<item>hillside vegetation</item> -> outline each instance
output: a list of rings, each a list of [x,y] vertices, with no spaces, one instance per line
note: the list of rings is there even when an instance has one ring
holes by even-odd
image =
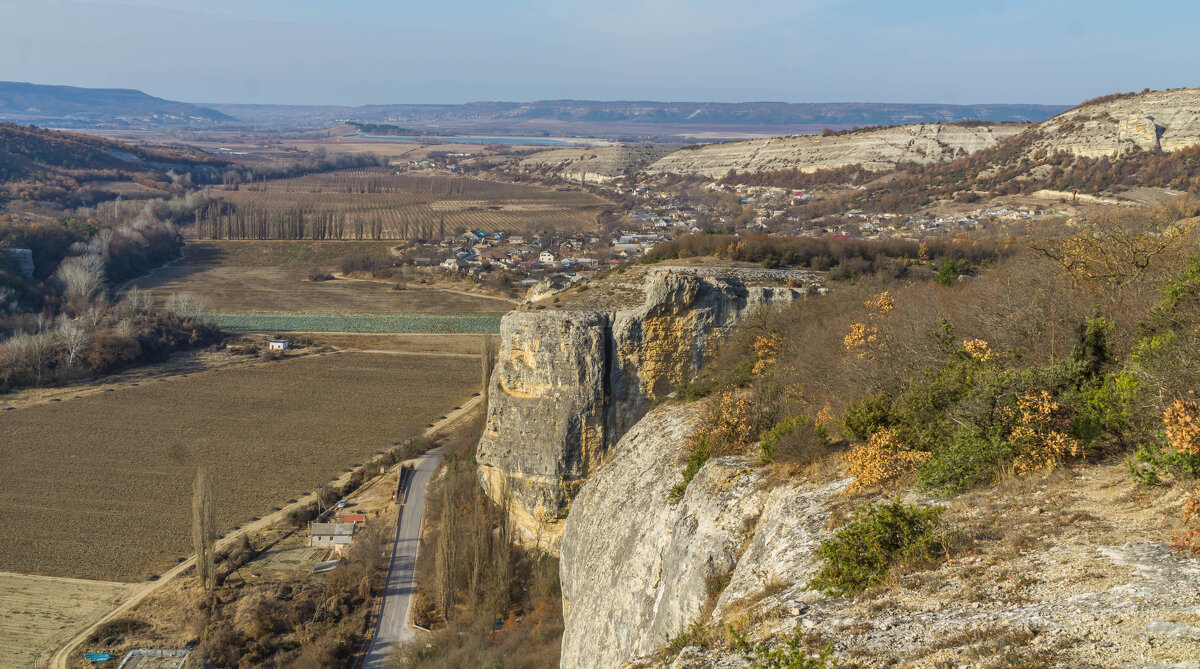
[[[143,187],[152,195],[182,193],[186,185],[219,180],[227,163],[196,150],[185,147],[153,148],[130,145],[91,136],[0,122],[0,204],[11,201],[47,202],[66,207],[89,205],[115,196],[114,184],[132,184]]]
[[[1187,654],[1187,642],[1157,639],[1145,631],[1178,611],[1167,584],[1192,572],[1200,549],[1200,403],[1194,397],[1200,374],[1194,355],[1200,322],[1200,263],[1195,226],[1200,200],[1183,198],[1156,209],[1111,212],[1037,241],[994,263],[974,280],[919,282],[878,274],[739,326],[705,373],[678,389],[685,401],[705,396],[699,427],[687,438],[671,498],[678,504],[696,503],[697,494],[727,494],[712,484],[720,469],[757,463],[762,480],[780,488],[849,484],[821,504],[832,532],[793,531],[812,544],[785,558],[796,574],[737,604],[722,594],[730,577],[714,584],[709,605],[679,639],[670,639],[662,654],[669,662],[687,646],[699,646],[755,661],[776,652],[801,659],[822,649],[839,657],[839,666],[876,666],[931,661],[945,649],[982,660],[978,666],[1102,666],[1151,654],[1160,661],[1179,661]],[[1121,612],[1098,604],[1093,617],[1078,623],[1066,598],[1108,603],[1139,587],[1145,597]],[[774,616],[805,624],[794,632],[769,622]],[[1087,577],[1051,565],[1078,563],[1087,562]],[[1154,572],[1129,570],[1127,554],[1140,551],[1137,566]],[[766,505],[762,518],[790,512]],[[767,572],[786,568],[760,562]]]

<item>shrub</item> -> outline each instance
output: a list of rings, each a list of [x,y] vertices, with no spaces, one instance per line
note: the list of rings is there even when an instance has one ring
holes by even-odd
[[[760,456],[763,463],[778,462],[806,462],[814,459],[828,450],[830,443],[827,428],[823,425],[817,424],[807,415],[800,415],[784,421],[767,432],[760,441]]]
[[[864,442],[868,441],[878,429],[892,426],[895,420],[891,410],[891,399],[882,394],[862,398],[849,404],[841,421],[841,427],[850,438]]]
[[[1164,413],[1162,420],[1168,441],[1177,453],[1192,455],[1200,455],[1200,402],[1176,399]]]
[[[696,440],[692,449],[689,454],[685,468],[682,473],[683,478],[683,482],[673,487],[670,491],[670,495],[671,499],[677,499],[681,497],[687,486],[710,457],[710,453],[707,444],[707,438],[701,437]]]
[[[322,282],[331,280],[334,278],[332,274],[325,270],[315,267],[310,269],[307,276],[310,282]]]
[[[804,645],[802,632],[797,630],[773,647],[761,643],[751,652],[744,655],[749,664],[750,669],[833,669],[837,667],[837,660],[833,656],[831,642],[816,654],[812,654]]]
[[[896,500],[889,503],[874,504],[859,508],[848,523],[818,547],[816,556],[823,561],[821,568],[807,586],[836,596],[856,595],[883,580],[892,569],[912,566],[934,559],[946,549],[940,536],[942,508],[938,507],[919,507]]]
[[[703,648],[712,648],[717,640],[717,632],[700,620],[696,620],[690,626],[674,637],[667,633],[665,645],[660,653],[660,658],[666,663],[677,657],[683,649],[691,646]]]
[[[1013,463],[1018,474],[1057,468],[1068,456],[1075,457],[1082,455],[1083,447],[1066,433],[1071,421],[1063,415],[1063,408],[1048,391],[1043,390],[1037,393],[1031,392],[1022,395],[1017,399],[1020,413],[1019,424],[1009,433],[1009,440],[1018,454]]]
[[[856,445],[843,457],[855,479],[851,488],[857,490],[891,481],[912,470],[914,466],[929,459],[930,453],[910,450],[906,448],[895,431],[889,428],[879,428],[865,445]]]
[[[88,643],[105,646],[112,646],[118,644],[127,635],[136,634],[150,629],[150,624],[140,619],[124,617],[115,619],[101,625],[88,636]]]
[[[1004,465],[1013,459],[1013,448],[1004,440],[987,437],[967,428],[960,428],[946,444],[934,451],[929,459],[922,463],[917,470],[919,486],[923,489],[950,494],[960,493],[978,485],[986,484],[994,480]]]

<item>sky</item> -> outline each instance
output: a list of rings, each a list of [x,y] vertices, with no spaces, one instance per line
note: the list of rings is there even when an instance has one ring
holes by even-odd
[[[1161,0],[1151,5],[1101,0],[591,0],[0,0],[0,80],[96,87],[135,88],[167,99],[206,103],[334,104],[453,103],[487,100],[522,101],[555,99],[708,101],[1014,103],[1072,104],[1110,92],[1200,85],[1200,15],[1193,0]]]

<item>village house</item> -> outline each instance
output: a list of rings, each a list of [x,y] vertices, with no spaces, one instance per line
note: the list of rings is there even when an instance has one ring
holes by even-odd
[[[317,548],[332,548],[339,553],[343,553],[351,543],[357,527],[355,523],[315,523],[310,523],[308,547]]]

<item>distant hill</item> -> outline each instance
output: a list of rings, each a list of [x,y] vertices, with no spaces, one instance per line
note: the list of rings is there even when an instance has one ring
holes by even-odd
[[[53,86],[16,82],[0,82],[0,120],[49,124],[66,127],[173,125],[209,125],[236,122],[234,118],[215,110],[194,104],[169,101],[129,89],[98,89],[67,86]]]
[[[976,119],[993,123],[1042,121],[1069,108],[1061,105],[1005,104],[964,105],[889,103],[796,103],[762,102],[732,103],[560,100],[532,102],[478,102],[455,105],[373,105],[359,106],[210,105],[251,124],[297,127],[327,125],[349,121],[414,125],[440,124],[459,129],[467,127],[519,131],[539,130],[564,132],[563,124],[633,126],[662,126],[699,128],[710,126],[769,128],[776,127],[808,128],[818,133],[822,127],[842,128],[852,126],[892,125],[925,122],[951,122]]]
[[[646,170],[652,173],[699,174],[717,178],[731,171],[756,173],[789,170],[811,171],[858,165],[870,171],[888,171],[900,164],[930,164],[944,162],[996,145],[1026,129],[1028,124],[961,124],[931,123],[865,129],[833,134],[777,137],[691,147],[677,151],[653,163]]]

